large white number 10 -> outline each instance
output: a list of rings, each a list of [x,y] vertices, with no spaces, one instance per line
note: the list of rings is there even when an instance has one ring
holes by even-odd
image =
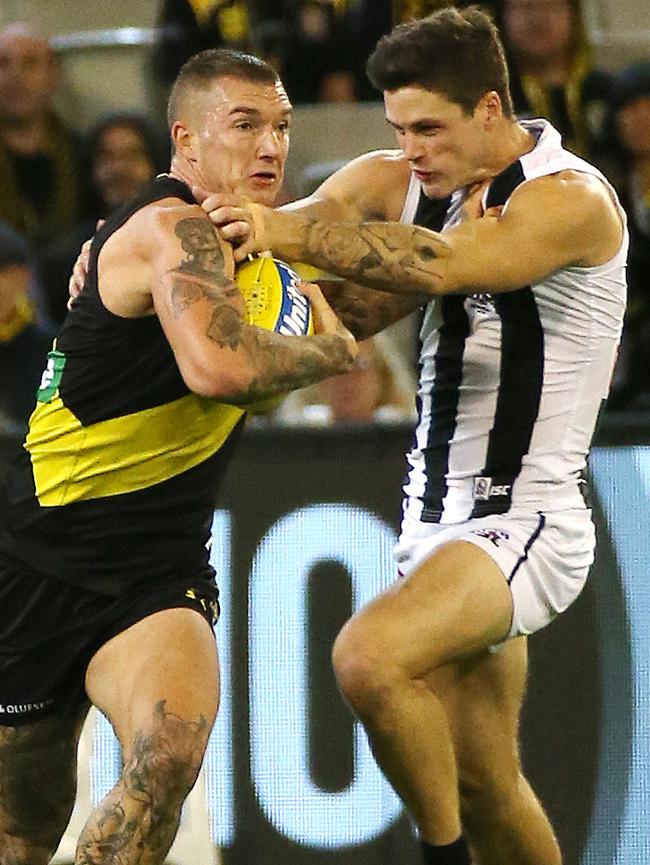
[[[307,681],[307,580],[311,569],[320,559],[341,561],[351,576],[354,608],[366,602],[392,579],[394,566],[390,557],[395,534],[389,527],[368,512],[345,505],[315,505],[287,515],[276,523],[260,544],[251,572],[249,606],[250,628],[250,678],[251,762],[253,778],[262,811],[281,833],[304,845],[331,848],[363,843],[383,832],[402,810],[398,800],[377,769],[360,725],[355,725],[353,782],[344,791],[333,793],[322,790],[310,779],[308,754]]]

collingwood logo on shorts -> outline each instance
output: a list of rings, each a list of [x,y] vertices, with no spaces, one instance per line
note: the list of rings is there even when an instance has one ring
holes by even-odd
[[[42,702],[21,704],[0,704],[0,713],[9,714],[24,714],[30,712],[43,710],[52,704],[54,700],[50,700]]]
[[[490,477],[477,476],[473,478],[473,496],[474,500],[482,501],[486,501],[493,497],[504,496],[510,495],[511,485],[507,484],[493,484],[493,479]]]
[[[509,535],[508,531],[484,528],[486,529],[474,530],[472,533],[478,536],[485,538],[498,547],[501,540],[509,540]]]

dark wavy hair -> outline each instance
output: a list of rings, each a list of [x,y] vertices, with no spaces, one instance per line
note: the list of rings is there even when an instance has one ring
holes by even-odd
[[[393,91],[407,86],[418,85],[443,94],[451,101],[461,106],[465,113],[471,114],[482,96],[489,91],[496,91],[500,97],[506,117],[514,116],[509,86],[509,76],[503,45],[497,29],[490,16],[476,5],[464,9],[445,7],[422,19],[400,24],[380,40],[368,60],[366,70],[371,83],[380,91]]]

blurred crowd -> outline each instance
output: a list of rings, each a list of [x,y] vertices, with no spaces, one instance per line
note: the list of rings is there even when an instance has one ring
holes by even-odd
[[[163,122],[131,112],[103,116],[83,135],[69,126],[53,107],[62,76],[59,61],[47,40],[25,24],[13,23],[0,31],[0,432],[25,427],[48,349],[66,313],[69,275],[82,242],[93,234],[97,221],[126,201],[166,165],[169,156]],[[599,68],[585,27],[580,0],[497,0],[484,3],[500,26],[509,60],[515,109],[520,116],[545,116],[560,130],[568,147],[601,167],[615,185],[627,211],[631,232],[629,267],[629,302],[624,334],[607,407],[609,411],[632,407],[650,408],[650,379],[646,374],[650,352],[650,58],[614,71]],[[380,100],[365,78],[365,60],[379,38],[396,23],[425,15],[444,4],[435,0],[160,0],[156,40],[151,53],[151,73],[163,97],[185,59],[204,48],[223,46],[246,49],[266,58],[279,70],[293,104]],[[395,351],[400,341],[379,337],[365,346],[352,373],[309,392],[292,396],[273,416],[277,423],[333,423],[410,420],[414,411],[414,351]]]

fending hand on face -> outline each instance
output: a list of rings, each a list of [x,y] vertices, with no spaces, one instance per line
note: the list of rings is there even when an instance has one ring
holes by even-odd
[[[236,263],[244,261],[251,253],[265,251],[269,248],[265,226],[265,212],[272,213],[270,209],[255,203],[236,193],[209,193],[199,187],[193,187],[192,192],[196,200],[208,215],[212,223],[218,230],[222,238],[232,244]]]

